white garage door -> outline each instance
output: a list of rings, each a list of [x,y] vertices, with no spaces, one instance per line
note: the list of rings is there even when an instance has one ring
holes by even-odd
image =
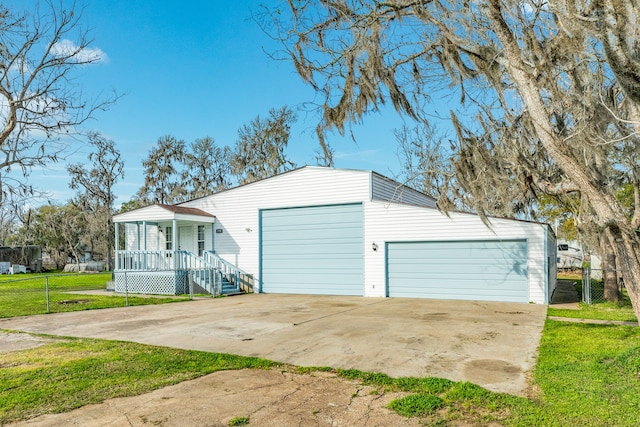
[[[527,245],[526,240],[486,241],[397,242],[387,244],[387,272],[388,296],[395,297],[499,301],[528,302]]]
[[[266,210],[261,211],[260,241],[261,247],[261,291],[267,293],[318,294],[333,295],[364,295],[363,272],[363,212],[361,204],[340,205]]]

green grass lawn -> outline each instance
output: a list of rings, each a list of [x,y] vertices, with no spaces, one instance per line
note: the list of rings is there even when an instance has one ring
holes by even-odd
[[[605,302],[606,303],[589,304],[579,303],[579,309],[561,309],[549,307],[547,315],[551,316],[555,316],[572,318],[593,319],[602,320],[623,321],[638,322],[635,314],[630,304],[620,304]]]
[[[545,325],[533,378],[535,385],[539,390],[539,396],[533,406],[520,408],[513,420],[513,425],[526,426],[534,425],[557,426],[640,426],[640,328],[636,327],[579,324],[547,320]]]
[[[65,339],[33,349],[0,355],[0,425],[13,421],[30,418],[45,413],[65,412],[92,403],[100,402],[108,398],[137,395],[168,385],[220,370],[274,367],[276,363],[261,359],[230,355],[173,349],[124,342],[84,339]]]
[[[47,275],[37,274],[6,275],[0,276],[0,318],[43,314],[47,313],[46,287],[47,287],[46,277],[48,277],[50,312],[60,312],[119,307],[125,306],[126,300],[125,296],[74,294],[74,292],[92,290],[105,290],[107,281],[111,280],[111,273],[84,273],[82,274],[51,274]],[[161,304],[171,302],[188,300],[188,297],[180,298],[145,298],[129,295],[128,301],[129,305]]]
[[[634,312],[629,298],[626,289],[623,289],[621,301],[619,303],[603,302],[598,302],[591,304],[579,303],[579,309],[566,309],[556,308],[549,306],[547,315],[554,316],[573,318],[604,320],[637,322],[637,318]],[[581,295],[582,289],[582,280],[580,275],[573,275],[565,274],[562,276],[559,275],[558,279],[569,279],[574,281],[579,295]]]

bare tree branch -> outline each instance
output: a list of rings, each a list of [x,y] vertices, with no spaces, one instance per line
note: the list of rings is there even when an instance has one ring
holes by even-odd
[[[31,168],[58,161],[66,146],[64,139],[82,132],[80,127],[97,112],[106,109],[117,99],[117,95],[105,99],[92,101],[85,99],[80,89],[74,81],[74,72],[80,68],[100,62],[104,55],[101,51],[91,48],[88,33],[82,30],[82,10],[74,5],[68,10],[52,1],[43,5],[38,2],[28,11],[9,10],[6,6],[0,6],[0,170],[10,172],[12,168],[20,168],[24,175],[28,174]],[[2,191],[4,195],[25,190],[18,181],[12,186],[3,185]]]

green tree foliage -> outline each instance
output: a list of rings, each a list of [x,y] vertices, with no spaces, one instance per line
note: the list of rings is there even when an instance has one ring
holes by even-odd
[[[135,197],[130,200],[122,203],[122,204],[118,212],[118,213],[122,213],[126,212],[143,207],[146,205],[138,198]]]
[[[279,109],[270,109],[268,118],[262,119],[258,116],[248,124],[241,127],[238,132],[238,139],[231,157],[231,170],[241,185],[269,177],[293,169],[296,165],[286,158],[285,150],[289,142],[291,125],[295,122],[296,116],[292,110],[285,106]]]
[[[10,204],[0,205],[0,246],[7,246],[15,244],[21,244],[19,236],[17,232],[19,221],[18,209]]]
[[[187,198],[192,199],[206,196],[218,191],[231,187],[230,174],[230,162],[231,152],[229,146],[219,147],[211,137],[196,139],[190,146],[184,158],[183,182],[187,183]]]
[[[138,198],[122,206],[128,210],[153,203],[168,204],[180,203],[187,200],[205,196],[227,188],[231,186],[230,173],[230,163],[231,153],[230,148],[217,146],[213,138],[209,137],[198,139],[188,145],[183,141],[171,136],[166,136],[159,139],[155,147],[151,149],[147,158],[143,163],[144,169],[145,183],[138,193]]]
[[[87,245],[83,239],[87,236],[88,226],[84,212],[75,204],[70,202],[65,205],[44,205],[34,210],[28,226],[30,227],[29,234],[33,236],[33,244],[39,244],[45,252],[49,253],[57,268],[63,268],[70,256],[77,264]]]
[[[579,216],[580,202],[579,198],[574,195],[569,195],[562,198],[554,197],[544,194],[540,194],[538,198],[537,213],[539,219],[548,223],[553,226],[558,238],[569,240],[581,240],[576,221]],[[590,246],[594,247],[595,242],[592,242]]]
[[[152,203],[169,204],[180,202],[186,199],[187,190],[184,186],[181,178],[186,146],[184,140],[178,140],[174,136],[168,135],[158,139],[156,146],[151,149],[148,156],[143,162],[145,181],[143,186],[139,192],[139,198],[143,200],[148,204]]]
[[[172,136],[167,136],[160,138],[143,163],[145,170],[145,185],[139,190],[137,198],[123,205],[123,209],[128,210],[152,203],[171,204],[206,196],[230,187],[235,183],[244,184],[285,172],[294,168],[294,163],[288,160],[285,153],[290,137],[290,128],[296,119],[294,112],[286,106],[279,109],[271,109],[268,118],[263,119],[259,116],[239,129],[234,151],[228,146],[218,146],[212,137],[201,138],[188,145]],[[323,162],[327,159],[319,157],[319,161]]]

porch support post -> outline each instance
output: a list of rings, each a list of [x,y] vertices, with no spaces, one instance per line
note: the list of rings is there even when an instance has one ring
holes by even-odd
[[[119,270],[119,258],[118,254],[119,248],[119,223],[115,221],[114,225],[115,233],[115,249],[114,247],[115,253],[115,264],[114,268],[115,270]]]
[[[146,220],[142,222],[143,232],[142,230],[143,236],[143,248],[144,252],[143,259],[143,269],[147,270],[147,253],[146,251],[148,250],[147,245],[147,224]]]
[[[136,247],[137,245],[137,250],[141,250],[140,239],[140,224],[137,220],[136,222],[137,242]]]
[[[177,255],[176,250],[178,243],[177,220],[174,218],[172,222],[172,241],[174,254],[173,259],[174,266],[173,267],[174,270],[177,270]]]
[[[145,221],[143,221],[143,250],[146,251],[147,251],[147,222]]]

